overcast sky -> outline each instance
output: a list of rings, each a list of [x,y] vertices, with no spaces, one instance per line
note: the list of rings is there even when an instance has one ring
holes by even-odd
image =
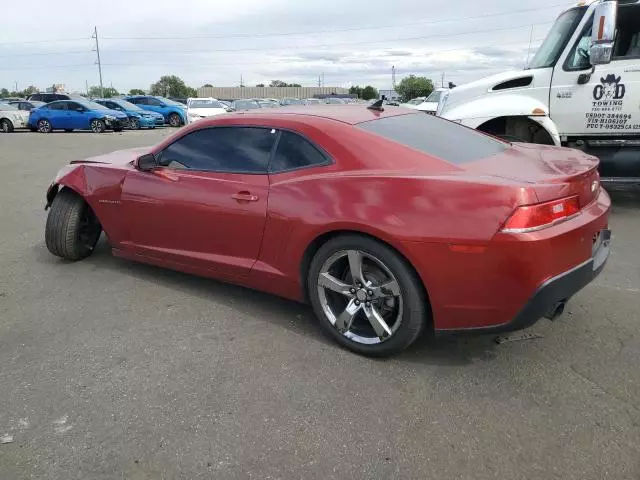
[[[177,74],[194,88],[209,82],[215,86],[238,86],[242,75],[245,85],[251,86],[277,79],[315,87],[322,72],[326,86],[374,85],[379,88],[391,88],[391,67],[395,65],[397,81],[407,74],[425,75],[439,81],[444,71],[447,80],[460,84],[507,69],[522,68],[526,62],[532,24],[534,49],[544,37],[557,15],[573,3],[550,0],[458,0],[452,3],[410,0],[309,0],[113,0],[89,4],[80,0],[36,1],[29,2],[28,14],[10,15],[2,21],[0,32],[0,86],[13,90],[16,81],[20,90],[31,84],[43,89],[54,83],[64,83],[68,91],[84,91],[86,80],[91,86],[99,83],[92,34],[94,26],[98,28],[104,83],[125,92],[132,88],[147,88],[163,74]]]

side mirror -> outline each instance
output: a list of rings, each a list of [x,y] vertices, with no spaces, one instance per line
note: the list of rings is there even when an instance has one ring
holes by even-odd
[[[594,17],[592,29],[592,45],[590,49],[590,61],[593,66],[608,64],[611,62],[615,37],[617,17],[617,1],[604,1],[597,5],[594,13]]]
[[[136,168],[141,171],[151,171],[159,166],[159,164],[157,160],[153,154],[149,153],[141,156],[136,160]]]

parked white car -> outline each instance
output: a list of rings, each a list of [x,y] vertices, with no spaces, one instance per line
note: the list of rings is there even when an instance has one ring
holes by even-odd
[[[437,88],[427,97],[418,97],[406,103],[400,105],[400,106],[417,110],[427,113],[435,115],[437,110],[438,104],[443,93],[449,90],[448,88]]]
[[[28,126],[29,112],[20,110],[16,107],[8,104],[0,103],[0,132],[9,133],[13,132],[15,128],[27,128]]]
[[[230,109],[214,98],[189,98],[187,101],[187,114],[188,122],[192,123],[200,119],[227,113]]]

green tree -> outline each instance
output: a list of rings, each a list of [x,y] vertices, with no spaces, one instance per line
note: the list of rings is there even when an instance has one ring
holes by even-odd
[[[279,80],[272,80],[269,86],[270,87],[301,87],[301,85],[296,83],[293,83],[289,84],[283,81]]]
[[[99,86],[91,86],[89,89],[88,94],[90,98],[110,98],[120,95],[116,88],[110,87],[105,87],[101,90]]]
[[[377,99],[379,94],[378,90],[372,86],[368,85],[362,89],[361,95],[362,99],[366,100]]]
[[[261,88],[265,87],[266,86],[262,83],[258,84],[257,83],[256,87]]]
[[[0,97],[2,97],[2,98],[10,96],[10,93],[8,89],[4,88],[3,88],[1,89],[0,90]]]
[[[357,95],[358,98],[362,98],[362,88],[356,85],[357,86],[351,86],[348,93]]]
[[[31,85],[21,92],[20,93],[19,91],[17,96],[20,96],[26,98],[31,95],[36,93],[40,90],[38,88],[32,85]]]
[[[159,81],[151,85],[150,94],[154,95],[170,97],[179,97],[184,98],[193,97],[197,97],[197,90],[186,85],[184,81],[179,77],[174,75],[166,75],[161,77]]]
[[[144,90],[140,89],[134,89],[136,88],[129,90],[129,95],[145,95],[146,92]]]
[[[208,83],[202,86],[205,88],[213,88],[213,85]]]
[[[428,96],[432,92],[434,88],[432,80],[425,77],[421,77],[413,75],[403,78],[396,87],[396,91],[400,94],[405,102],[417,97]]]

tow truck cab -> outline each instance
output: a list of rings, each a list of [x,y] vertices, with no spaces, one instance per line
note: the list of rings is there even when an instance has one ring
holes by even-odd
[[[440,99],[437,114],[445,118],[488,133],[509,139],[535,143],[562,145],[582,150],[601,158],[600,171],[603,182],[640,183],[640,0],[600,1],[573,7],[560,15],[526,69],[502,73],[460,86],[445,93]]]

